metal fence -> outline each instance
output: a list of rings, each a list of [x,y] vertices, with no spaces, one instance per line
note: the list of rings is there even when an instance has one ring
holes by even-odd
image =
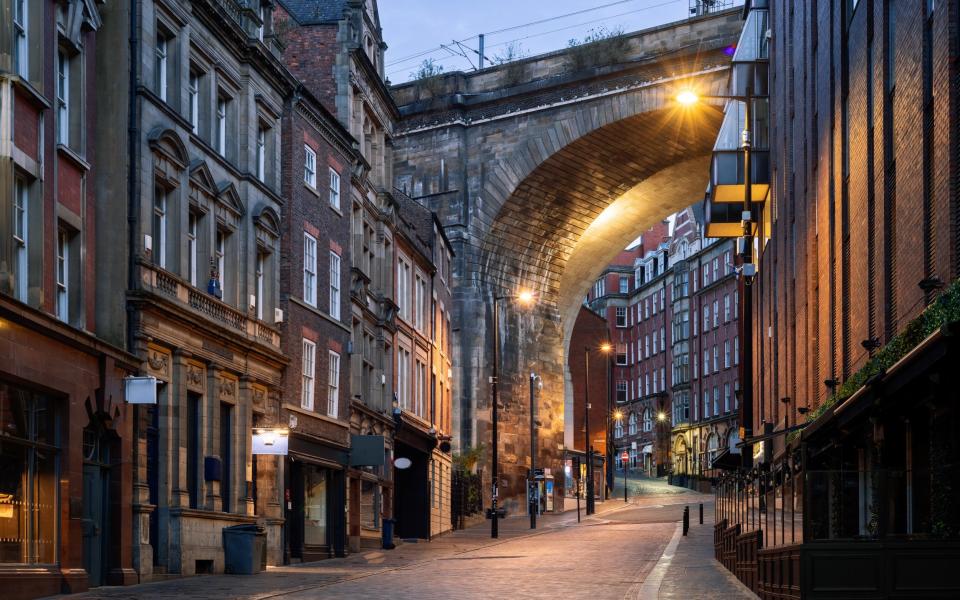
[[[451,517],[453,529],[463,529],[466,525],[466,517],[481,513],[483,509],[482,482],[482,470],[478,469],[477,474],[461,469],[454,469],[451,488]]]

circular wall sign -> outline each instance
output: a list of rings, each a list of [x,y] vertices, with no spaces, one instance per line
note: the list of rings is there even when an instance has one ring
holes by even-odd
[[[399,469],[403,470],[409,468],[413,462],[409,458],[399,457],[394,460],[394,466]]]

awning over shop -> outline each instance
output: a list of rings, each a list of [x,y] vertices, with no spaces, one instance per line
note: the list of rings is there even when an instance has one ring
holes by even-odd
[[[641,451],[642,454],[651,454],[653,453],[652,444],[647,444],[645,445],[644,445]]]

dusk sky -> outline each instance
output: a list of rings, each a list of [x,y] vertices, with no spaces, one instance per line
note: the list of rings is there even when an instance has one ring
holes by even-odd
[[[538,54],[566,47],[570,38],[583,38],[592,28],[621,29],[628,32],[686,18],[689,13],[689,0],[488,0],[471,2],[460,0],[379,0],[378,4],[385,40],[388,45],[386,68],[388,78],[394,83],[406,82],[411,72],[416,71],[424,59],[433,58],[446,72],[471,68],[465,59],[438,47],[442,44],[452,45],[453,40],[460,41],[476,65],[477,34],[486,33],[486,54],[489,60],[502,54],[511,41],[521,46],[523,53]],[[556,19],[552,18],[580,11],[589,11]],[[530,23],[509,31],[494,32]]]

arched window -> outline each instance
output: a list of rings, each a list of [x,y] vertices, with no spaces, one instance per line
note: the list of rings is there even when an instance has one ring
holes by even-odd
[[[708,468],[711,468],[712,463],[718,454],[719,446],[718,435],[711,433],[708,438],[707,443],[707,450]]]
[[[648,432],[652,430],[652,411],[648,408],[643,411],[643,431]]]
[[[636,413],[631,412],[629,416],[629,434],[634,436],[637,432],[637,418]]]
[[[615,438],[623,438],[623,428],[622,419],[618,419],[615,424],[614,433]]]

